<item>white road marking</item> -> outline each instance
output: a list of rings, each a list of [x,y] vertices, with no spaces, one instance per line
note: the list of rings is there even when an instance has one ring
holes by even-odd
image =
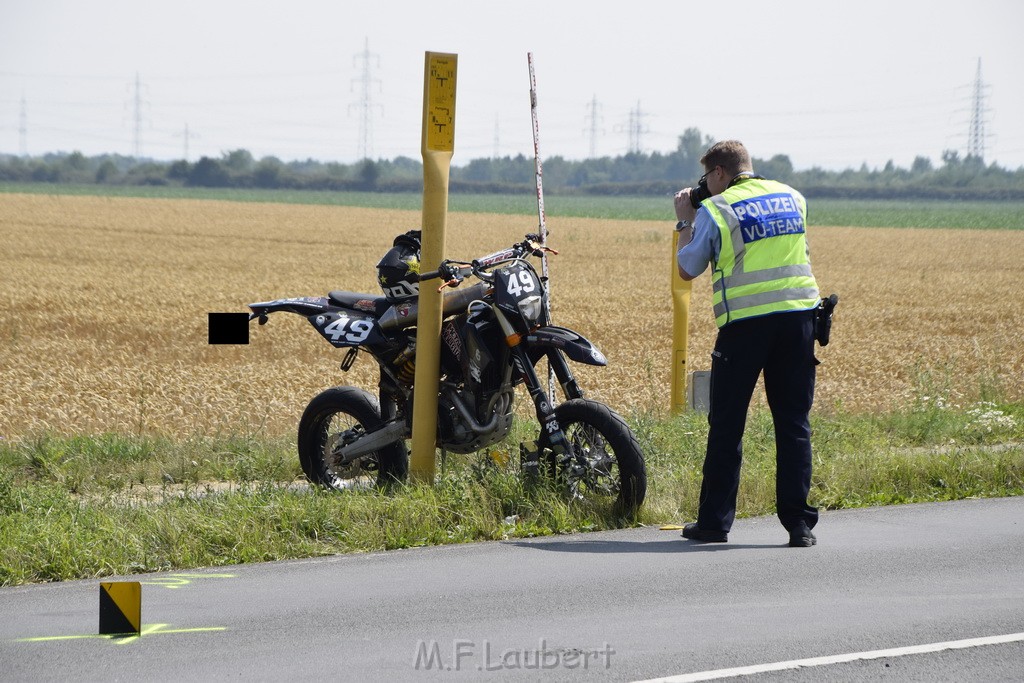
[[[859,661],[912,655],[1024,641],[1024,632],[999,636],[987,637],[863,652],[812,658],[693,673],[647,680],[636,683],[684,683],[758,674],[762,673]]]

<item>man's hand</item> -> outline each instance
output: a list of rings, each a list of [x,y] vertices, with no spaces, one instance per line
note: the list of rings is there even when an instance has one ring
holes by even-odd
[[[692,222],[695,220],[696,210],[691,204],[690,200],[691,188],[687,187],[674,194],[674,204],[677,220],[683,221],[684,220]]]

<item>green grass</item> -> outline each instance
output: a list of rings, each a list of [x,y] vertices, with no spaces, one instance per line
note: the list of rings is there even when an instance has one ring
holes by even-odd
[[[154,437],[118,435],[76,436],[45,435],[0,443],[0,586],[431,545],[580,532],[640,524],[680,523],[695,518],[707,430],[705,416],[686,414],[669,419],[636,414],[628,418],[646,453],[650,485],[646,502],[636,520],[622,520],[602,501],[570,501],[550,482],[526,486],[514,466],[498,467],[487,455],[451,456],[441,465],[435,485],[407,485],[387,493],[374,490],[330,492],[310,488],[302,482],[291,438],[271,439],[253,436],[175,441]],[[960,408],[926,395],[904,413],[813,416],[815,459],[812,504],[828,509],[1024,494],[1024,404],[981,403]],[[746,517],[774,512],[774,445],[770,415],[756,410],[748,422],[738,514]],[[522,424],[512,442],[528,437],[535,425]]]
[[[869,227],[909,227],[975,229],[1024,229],[1024,201],[925,201],[816,199],[810,202],[810,220],[813,225]],[[0,192],[190,199],[202,199],[226,201],[286,203],[420,210],[423,198],[417,193],[388,193],[165,187],[45,184],[33,183],[0,183]],[[604,219],[643,220],[671,222],[675,220],[670,197],[628,196],[579,196],[550,194],[545,196],[545,214],[550,217],[588,217]],[[537,216],[536,197],[531,193],[503,195],[450,193],[449,209],[454,212],[474,212]]]
[[[812,225],[875,227],[900,227],[979,229],[1005,229],[1024,230],[1024,202],[1014,201],[938,201],[858,200],[820,199],[809,202],[809,220]]]

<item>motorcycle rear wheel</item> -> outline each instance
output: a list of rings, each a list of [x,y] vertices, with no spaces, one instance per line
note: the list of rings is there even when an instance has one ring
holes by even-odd
[[[303,472],[312,483],[334,489],[351,488],[376,472],[376,486],[383,487],[405,480],[408,472],[408,452],[403,440],[397,440],[387,446],[344,465],[337,464],[333,452],[363,433],[373,430],[383,425],[377,398],[359,387],[344,386],[328,389],[312,399],[303,413],[298,430],[298,453]]]
[[[622,417],[602,403],[587,399],[572,399],[556,407],[555,413],[559,424],[577,456],[577,463],[586,462],[581,472],[577,467],[563,466],[558,468],[560,476],[565,477],[573,495],[595,494],[605,496],[616,495],[615,506],[618,513],[631,517],[644,502],[647,484],[644,458],[637,439]]]

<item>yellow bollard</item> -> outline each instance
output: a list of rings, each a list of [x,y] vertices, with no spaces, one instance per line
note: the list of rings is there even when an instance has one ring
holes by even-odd
[[[454,150],[457,55],[427,52],[425,58],[422,146],[424,177],[421,248],[421,272],[436,270],[444,256],[450,164]],[[412,447],[410,463],[410,477],[415,481],[433,482],[435,470],[435,453],[440,353],[440,334],[442,318],[442,297],[434,280],[421,285],[419,292],[413,410]]]
[[[99,609],[99,635],[141,634],[141,583],[136,581],[100,582]]]
[[[675,232],[672,240],[671,283],[673,306],[673,337],[671,385],[671,414],[679,414],[687,409],[687,369],[689,310],[692,283],[679,277],[676,255],[678,251],[679,232]]]

